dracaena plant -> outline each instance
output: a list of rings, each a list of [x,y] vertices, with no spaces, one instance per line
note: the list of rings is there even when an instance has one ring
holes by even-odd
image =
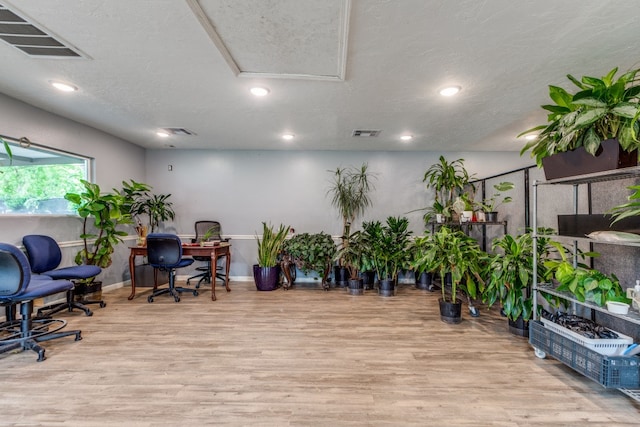
[[[521,154],[531,149],[531,157],[535,158],[537,165],[542,167],[542,159],[556,153],[570,151],[583,146],[589,154],[596,155],[602,141],[616,138],[625,151],[632,151],[638,147],[638,138],[640,110],[640,79],[637,75],[640,69],[632,69],[616,79],[617,67],[601,78],[584,76],[579,80],[571,75],[566,76],[577,88],[575,95],[558,86],[549,85],[549,95],[555,104],[543,105],[542,108],[548,112],[547,123],[527,130],[518,136],[537,133],[538,137],[522,147]]]

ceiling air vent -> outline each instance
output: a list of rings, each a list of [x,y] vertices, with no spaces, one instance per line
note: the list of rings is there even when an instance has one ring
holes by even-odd
[[[376,137],[380,135],[381,130],[354,130],[352,134],[353,137]]]
[[[192,136],[197,135],[196,133],[185,128],[180,128],[176,127],[174,128],[166,128],[162,129],[164,130],[171,135],[184,136]]]
[[[26,19],[14,12],[10,10],[5,6],[0,4],[0,39],[31,57],[64,57],[68,58],[79,57],[84,57],[76,49],[71,47],[60,39],[53,36],[43,29],[31,23]]]

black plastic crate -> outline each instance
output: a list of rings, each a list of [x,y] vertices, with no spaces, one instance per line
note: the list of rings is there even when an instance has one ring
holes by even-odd
[[[576,371],[597,382],[607,388],[626,388],[635,389],[640,388],[640,358],[632,356],[605,356],[583,346],[547,328],[539,321],[530,321],[530,333],[529,342],[533,347],[562,362]]]

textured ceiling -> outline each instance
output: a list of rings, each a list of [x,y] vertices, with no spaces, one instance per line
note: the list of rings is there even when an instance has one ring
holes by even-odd
[[[565,74],[602,76],[616,65],[622,70],[640,66],[637,45],[640,35],[637,0],[566,0],[562,1],[464,0],[85,0],[71,3],[64,0],[0,0],[4,5],[84,55],[79,58],[36,58],[0,41],[0,92],[148,148],[162,148],[168,144],[181,148],[309,150],[413,150],[456,151],[519,150],[523,143],[514,137],[521,131],[545,121],[540,105],[547,102],[547,84],[570,87]],[[56,79],[74,83],[80,90],[70,94],[57,93],[47,82]],[[154,133],[161,128],[184,128],[196,134],[160,139]],[[458,97],[442,98],[436,91],[452,83],[463,87]],[[268,97],[254,98],[248,91],[254,85],[269,87]],[[378,137],[352,137],[355,129],[380,130]],[[406,144],[398,139],[404,133],[413,134],[414,140]],[[296,135],[292,142],[283,141],[280,136],[287,131]]]

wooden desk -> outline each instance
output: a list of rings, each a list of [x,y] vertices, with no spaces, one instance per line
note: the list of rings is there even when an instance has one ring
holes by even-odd
[[[230,292],[229,283],[229,273],[231,260],[230,253],[231,244],[227,242],[223,242],[215,246],[209,246],[191,245],[187,244],[183,245],[183,255],[188,256],[210,256],[212,269],[211,281],[212,289],[212,302],[217,299],[215,294],[216,276],[215,272],[217,259],[224,256],[226,260],[225,285],[227,292]],[[133,299],[135,295],[135,256],[147,256],[147,250],[146,246],[132,246],[130,249],[129,266],[131,278],[131,293],[128,299]]]

